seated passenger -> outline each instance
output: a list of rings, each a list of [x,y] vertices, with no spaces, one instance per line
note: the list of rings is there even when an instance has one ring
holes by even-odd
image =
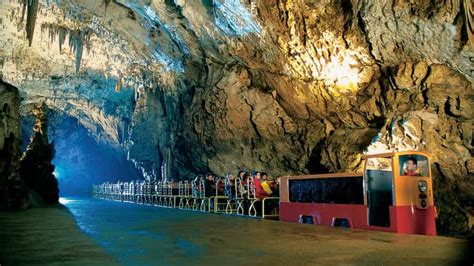
[[[206,175],[206,179],[204,181],[205,197],[208,197],[215,196],[215,184],[214,180],[213,175],[209,173],[209,174]]]
[[[261,175],[261,180],[266,181],[270,180],[269,179],[269,177],[267,173],[266,172],[262,172]]]
[[[272,182],[270,187],[272,191],[272,193],[275,197],[279,197],[279,188],[280,178],[273,180],[273,182]]]
[[[256,198],[261,199],[262,199],[269,196],[266,192],[262,186],[262,182],[264,182],[261,178],[262,174],[259,172],[258,171],[255,175],[254,179],[255,193]]]
[[[272,185],[273,181],[270,181],[267,173],[263,173],[261,174],[262,178],[261,183],[262,188],[267,195],[268,196],[270,196],[273,192],[271,188],[271,183]]]
[[[240,179],[241,183],[239,188],[243,198],[247,198],[248,190],[247,186],[247,182],[249,177],[247,172],[240,170],[242,171],[239,171],[238,175]]]
[[[226,193],[225,193],[229,200],[230,199],[235,199],[236,192],[235,189],[235,177],[231,174],[230,173],[226,176],[226,180],[225,189]]]
[[[200,181],[201,181],[203,177],[202,175],[199,175],[191,182],[192,186],[192,196],[197,198],[200,192]]]
[[[409,157],[406,162],[406,167],[404,171],[403,175],[408,176],[420,176],[419,170],[417,166],[417,159],[413,157]]]
[[[216,185],[217,195],[224,195],[225,193],[225,178],[218,178],[216,181]]]

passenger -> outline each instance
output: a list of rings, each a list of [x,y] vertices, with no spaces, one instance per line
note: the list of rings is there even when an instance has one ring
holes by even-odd
[[[406,161],[406,168],[404,171],[404,175],[407,176],[420,176],[419,170],[417,166],[417,159],[413,157],[409,157]]]
[[[261,199],[262,199],[269,196],[268,195],[265,191],[262,186],[262,181],[261,176],[262,176],[260,172],[256,172],[254,175],[254,181],[256,198]]]
[[[225,187],[226,193],[225,193],[229,200],[230,199],[235,199],[236,194],[235,187],[235,177],[231,174],[229,173],[226,177],[226,182]]]
[[[204,180],[205,196],[206,197],[208,197],[215,196],[215,192],[216,188],[215,187],[215,183],[213,175],[209,173],[209,174],[206,175],[206,179]]]
[[[195,195],[199,194],[201,188],[200,187],[200,183],[203,179],[203,175],[197,175],[193,182],[194,182],[193,191],[193,195]]]
[[[239,171],[238,175],[241,181],[241,187],[238,189],[241,189],[242,197],[246,199],[247,197],[248,192],[247,181],[249,177],[248,173],[244,171],[240,170],[242,171]]]
[[[245,179],[245,182],[248,177],[248,173],[245,171],[241,171],[243,170],[239,171],[238,175],[241,180],[244,181]]]
[[[279,191],[280,179],[279,176],[276,180],[275,178],[271,184],[271,187],[272,193],[275,197],[279,197]]]
[[[217,195],[224,195],[225,193],[225,178],[218,178],[216,182],[216,185]]]
[[[273,192],[271,188],[271,183],[273,183],[273,181],[269,180],[269,177],[267,173],[263,172],[264,173],[261,173],[262,179],[260,183],[263,190],[267,196],[270,196]]]

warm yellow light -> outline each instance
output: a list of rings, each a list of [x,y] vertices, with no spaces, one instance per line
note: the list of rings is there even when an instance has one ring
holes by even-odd
[[[281,44],[283,48],[290,50],[287,52],[294,56],[285,64],[285,71],[291,75],[305,79],[310,78],[322,82],[327,89],[335,96],[343,94],[356,92],[359,88],[359,85],[366,82],[371,73],[370,69],[366,67],[371,61],[371,59],[364,47],[348,46],[342,37],[329,31],[325,31],[311,39],[313,40],[310,45],[303,46],[298,42],[299,38],[294,38],[288,43],[284,42]]]
[[[351,54],[351,51],[345,50],[331,57],[331,60],[324,65],[322,69],[321,76],[326,82],[328,86],[335,85],[339,91],[355,91],[358,87],[358,83],[360,80],[358,65],[354,55]]]

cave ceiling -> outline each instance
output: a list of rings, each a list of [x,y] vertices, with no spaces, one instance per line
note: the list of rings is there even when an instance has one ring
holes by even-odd
[[[0,11],[0,62],[2,79],[18,87],[22,96],[22,113],[28,113],[32,105],[45,101],[50,108],[78,119],[98,140],[123,148],[131,159],[152,178],[164,172],[182,178],[205,170],[220,174],[240,168],[265,170],[277,175],[288,173],[306,173],[314,169],[336,171],[360,169],[360,156],[365,152],[412,149],[422,150],[433,154],[443,176],[466,176],[474,171],[472,156],[472,113],[474,66],[472,2],[466,1],[449,1],[430,3],[397,0],[375,1],[354,0],[322,1],[221,0],[85,1],[19,1],[2,1]]]

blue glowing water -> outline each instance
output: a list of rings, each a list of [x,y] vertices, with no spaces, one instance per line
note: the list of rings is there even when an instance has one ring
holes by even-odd
[[[306,265],[325,264],[398,264],[401,259],[410,264],[422,260],[427,265],[451,264],[463,257],[465,242],[457,239],[442,238],[340,229],[321,226],[305,225],[204,213],[85,198],[62,198],[61,202],[68,208],[74,217],[78,226],[120,263],[128,265],[265,265],[287,265],[302,264]]]

